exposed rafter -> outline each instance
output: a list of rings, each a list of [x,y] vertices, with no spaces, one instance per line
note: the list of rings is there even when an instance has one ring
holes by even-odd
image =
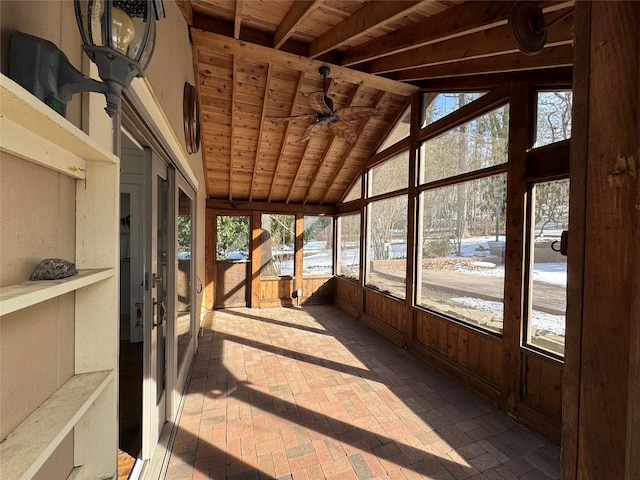
[[[229,175],[228,198],[231,202],[233,199],[234,172],[235,170],[234,166],[235,154],[235,145],[233,133],[235,130],[236,104],[236,92],[235,83],[233,83],[231,89],[231,114],[230,112],[231,130],[232,134],[230,137],[230,155],[229,162],[230,166]],[[237,77],[237,56],[232,56],[232,77],[235,81]]]
[[[504,55],[483,58],[424,67],[397,72],[392,78],[403,81],[415,81],[427,79],[444,78],[496,73],[500,73],[568,66],[572,65],[573,57],[573,47],[568,44],[544,49],[535,56],[528,56],[518,52]]]
[[[312,1],[294,1],[284,18],[280,23],[274,34],[273,44],[273,48],[280,49],[282,46],[302,23],[321,5],[321,0],[316,0]]]
[[[504,25],[453,39],[447,42],[442,42],[415,49],[370,61],[365,68],[366,72],[379,74],[415,68],[421,66],[435,65],[463,60],[465,61],[473,59],[514,53],[518,51],[509,34],[508,27]],[[571,19],[567,18],[552,27],[548,33],[547,46],[567,45],[573,43],[573,36],[570,28]]]
[[[259,130],[258,132],[256,152],[250,188],[249,201],[252,201],[253,197],[254,187],[256,180],[256,176],[258,169],[258,159],[261,158],[261,144],[260,140],[262,137],[266,107],[268,101],[270,88],[272,64],[268,63],[267,66],[267,73],[262,106]]]
[[[272,196],[276,179],[280,168],[281,162],[283,162],[284,155],[284,151],[286,147],[289,136],[289,131],[291,127],[291,122],[287,122],[285,130],[283,135],[277,162],[271,181],[267,201],[271,201]],[[296,102],[300,92],[303,83],[304,73],[300,72],[293,97],[289,114],[290,116],[294,115],[296,107]],[[300,162],[301,163],[304,157],[301,157]]]
[[[392,22],[400,16],[405,15],[409,13],[420,5],[421,1],[398,1],[389,2],[373,2],[365,4],[362,8],[316,39],[310,44],[308,57],[314,58],[326,52],[334,49],[365,34],[373,28],[380,25]]]
[[[242,16],[243,12],[244,0],[235,0],[235,6],[234,29],[234,38],[239,39],[240,37],[240,33],[242,22]]]

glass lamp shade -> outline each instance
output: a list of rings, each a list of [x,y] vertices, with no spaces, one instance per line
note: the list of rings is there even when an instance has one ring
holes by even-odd
[[[152,55],[155,42],[155,21],[164,17],[164,10],[162,0],[74,0],[76,18],[83,42],[83,49],[98,68],[99,75],[110,88],[112,95],[107,94],[107,112],[112,116],[119,108],[120,89],[128,87],[135,76],[142,77]],[[110,101],[118,104],[110,106]]]

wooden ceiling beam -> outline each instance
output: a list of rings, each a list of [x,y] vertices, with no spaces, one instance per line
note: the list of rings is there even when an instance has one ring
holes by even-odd
[[[271,201],[276,178],[280,168],[281,163],[284,157],[284,153],[289,135],[290,127],[292,122],[287,122],[279,152],[275,170],[272,178],[267,201]],[[289,116],[294,116],[298,97],[302,87],[304,76],[304,72],[299,72],[298,80],[294,94],[292,98],[291,107],[289,112]],[[295,179],[290,187],[290,191],[295,183]],[[300,162],[301,164],[304,157],[301,157]]]
[[[464,2],[443,12],[360,45],[342,53],[341,65],[348,66],[432,44],[486,30],[502,25],[506,25],[510,9],[514,2],[475,1],[473,2]],[[574,1],[564,1],[560,2],[540,2],[544,13],[551,13],[572,6]]]
[[[559,88],[571,88],[573,67],[555,67],[557,68],[534,70],[536,71],[518,71],[484,75],[426,79],[414,83],[426,91],[439,92],[471,91],[490,90],[508,83],[519,82],[526,82],[533,87],[539,86]]]
[[[193,15],[193,27],[199,30],[228,37],[233,38],[235,26],[233,21],[231,22],[194,12]],[[239,39],[241,41],[272,48],[274,41],[274,35],[245,25],[241,28]],[[294,55],[307,56],[309,44],[289,39],[281,46],[280,51],[286,52]],[[338,54],[328,53],[318,59],[334,64],[338,64],[339,58]]]
[[[273,44],[273,49],[280,49],[283,45],[295,31],[322,3],[320,0],[315,0],[313,1],[294,1],[292,5],[274,33]]]
[[[573,45],[562,45],[554,47],[545,48],[535,56],[528,56],[521,53],[514,53],[431,66],[397,72],[392,78],[402,81],[414,81],[427,79],[444,78],[486,74],[490,74],[571,66],[573,61]]]
[[[412,12],[421,5],[422,1],[397,1],[384,1],[367,3],[357,11],[313,41],[309,47],[309,58],[315,58],[324,53],[339,47],[345,43],[353,40],[386,23],[393,22],[398,18]]]
[[[488,29],[505,24],[513,2],[478,1],[480,2],[464,2],[441,13],[425,19],[420,22],[395,31],[353,48],[343,53],[341,65],[348,66],[431,44]]]
[[[357,139],[354,143],[349,146],[340,159],[339,164],[335,169],[321,196],[320,205],[323,205],[331,187],[334,183],[357,143]],[[378,93],[376,101],[374,103],[374,108],[378,109],[381,106],[386,93],[382,91]],[[357,137],[355,138],[359,139],[362,132],[372,117],[369,117],[363,121],[356,131]],[[405,109],[401,109],[402,115]]]
[[[258,163],[261,158],[261,150],[263,129],[265,113],[269,95],[271,78],[271,70],[272,66],[269,62],[267,65],[266,79],[261,113],[260,124],[257,137],[256,153],[254,161],[254,165],[250,187],[249,197],[249,201],[252,201],[256,177]]]
[[[240,38],[240,33],[242,21],[242,17],[244,4],[244,0],[235,0],[235,4],[234,27],[233,36],[236,40]]]
[[[508,26],[503,25],[498,27],[415,49],[371,61],[363,69],[369,73],[379,74],[415,68],[422,66],[429,66],[458,61],[501,55],[519,52],[510,36]],[[571,44],[573,40],[572,25],[573,21],[572,17],[568,17],[549,28],[546,47]]]
[[[245,59],[261,62],[270,62],[276,64],[282,64],[299,71],[317,73],[320,66],[325,66],[327,62],[307,58],[247,41],[239,41],[229,37],[196,28],[192,28],[192,39],[198,46],[215,51],[222,51],[233,54]],[[373,89],[383,90],[403,96],[409,96],[419,89],[416,86],[392,80],[376,75],[372,75],[336,65],[331,65],[331,78],[336,80],[355,84],[362,83]]]
[[[234,213],[245,212],[283,213],[288,213],[293,214],[297,213],[313,215],[334,215],[336,211],[335,206],[329,206],[293,204],[260,202],[244,202],[240,201],[236,202],[229,202],[228,200],[214,199],[209,198],[206,202],[206,208],[218,211]]]

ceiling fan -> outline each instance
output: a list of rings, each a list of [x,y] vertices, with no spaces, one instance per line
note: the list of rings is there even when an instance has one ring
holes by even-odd
[[[327,95],[327,78],[330,73],[330,67],[324,66],[319,68],[319,73],[323,80],[323,91],[311,93],[308,97],[309,103],[316,113],[284,117],[267,116],[268,119],[276,123],[303,120],[314,120],[307,127],[302,136],[294,143],[303,143],[319,132],[328,132],[343,138],[348,144],[353,144],[357,138],[356,132],[348,122],[367,118],[382,115],[380,111],[374,108],[361,106],[345,107],[334,110],[333,101]]]

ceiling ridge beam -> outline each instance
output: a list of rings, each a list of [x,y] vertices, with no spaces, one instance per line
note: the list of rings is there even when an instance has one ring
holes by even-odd
[[[318,175],[324,164],[334,144],[337,140],[337,135],[333,135],[326,148],[323,154],[321,159],[315,169],[311,179],[308,185],[307,191],[304,199],[302,204],[306,204],[311,194],[311,191],[314,185]],[[357,84],[351,95],[349,100],[346,104],[346,106],[353,106],[352,103],[362,88],[362,84]],[[347,150],[350,151],[349,147]]]
[[[267,67],[265,87],[259,127],[257,139],[256,152],[254,160],[254,165],[250,187],[249,196],[249,201],[252,201],[257,170],[258,161],[261,157],[261,141],[263,130],[265,113],[270,89],[272,63],[267,63]]]
[[[393,21],[413,11],[422,5],[422,1],[403,1],[398,0],[391,2],[372,2],[368,3],[320,36],[309,44],[309,58],[315,58],[322,54],[339,47],[345,43],[366,34],[371,30],[379,26]]]
[[[547,47],[534,56],[530,56],[517,52],[482,58],[477,58],[458,62],[429,66],[397,72],[393,78],[402,81],[417,81],[421,80],[486,74],[505,73],[518,71],[571,66],[573,62],[573,47],[570,43],[565,45]]]
[[[280,49],[282,46],[302,23],[322,4],[321,0],[316,0],[312,1],[294,1],[291,7],[287,12],[274,33],[273,44],[273,49]]]
[[[357,140],[347,148],[339,162],[330,180],[327,184],[321,196],[320,205],[324,204],[327,195],[331,187],[334,183],[352,151],[360,138],[360,135],[369,121],[371,121],[372,117],[368,117],[358,128],[356,131],[357,135]],[[377,99],[374,103],[374,108],[378,109],[382,104],[386,92],[380,91]],[[403,107],[402,113],[404,113],[404,109]]]
[[[477,1],[479,2],[465,2],[421,21],[367,42],[342,53],[341,65],[348,66],[372,60],[389,55],[395,54],[478,32],[507,24],[509,11],[514,2]],[[547,13],[554,12],[572,6],[575,1],[564,1],[562,2],[542,2],[543,11]]]
[[[276,165],[269,190],[267,201],[270,202],[272,197],[275,181],[277,176],[287,143],[287,139],[292,121],[288,121],[286,126],[280,148]],[[298,96],[300,93],[304,77],[304,72],[299,72],[299,75],[292,101],[291,110],[290,108],[289,116],[293,116],[295,112],[296,104]],[[300,163],[302,162],[302,156]]]
[[[509,29],[507,25],[503,25],[447,41],[429,45],[397,54],[374,60],[365,68],[368,73],[379,74],[416,68],[418,66],[428,66],[510,53],[516,53],[518,50],[509,34]],[[548,32],[547,46],[552,46],[573,43],[573,35],[571,27],[573,22],[572,18],[568,17],[550,28]]]

